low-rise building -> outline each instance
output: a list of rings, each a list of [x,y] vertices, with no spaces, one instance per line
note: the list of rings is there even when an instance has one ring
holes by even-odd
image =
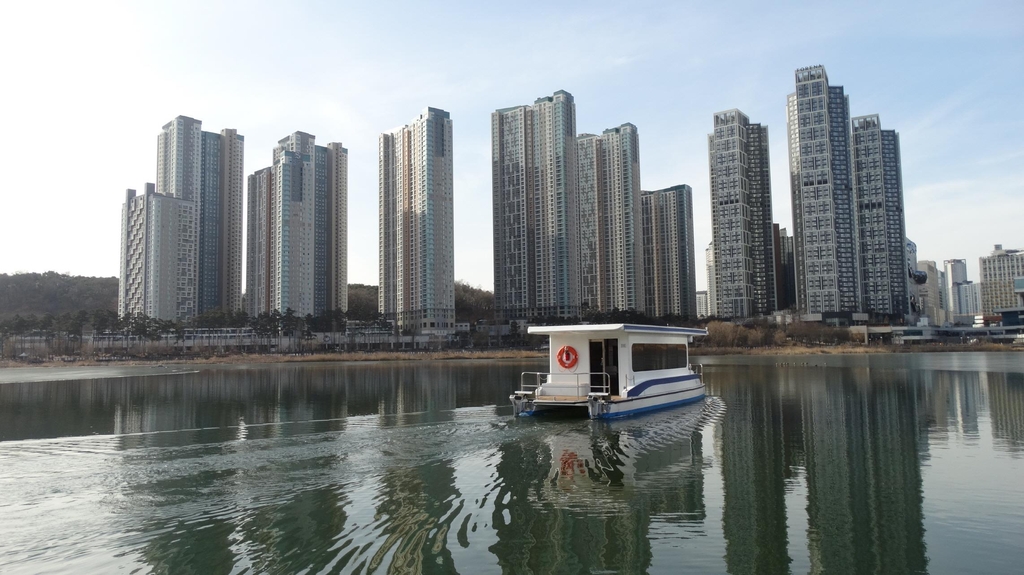
[[[1017,305],[1017,296],[1014,291],[1014,278],[1024,277],[1024,249],[1004,249],[1002,244],[996,244],[991,256],[979,258],[979,265],[981,276],[981,313],[986,314],[994,314],[998,309],[1011,308]]]

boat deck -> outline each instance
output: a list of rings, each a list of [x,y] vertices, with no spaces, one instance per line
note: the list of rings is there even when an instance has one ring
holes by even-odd
[[[588,398],[585,396],[569,396],[547,395],[535,397],[535,401],[540,402],[578,403],[586,403]],[[610,396],[610,400],[614,401],[622,399],[622,396]]]

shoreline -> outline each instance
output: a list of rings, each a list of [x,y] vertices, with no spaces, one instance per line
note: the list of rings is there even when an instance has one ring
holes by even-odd
[[[219,365],[379,361],[533,359],[542,359],[548,356],[548,351],[506,349],[500,350],[385,351],[368,351],[317,353],[301,355],[240,354],[206,357],[156,358],[139,358],[111,361],[100,361],[92,357],[76,361],[46,361],[34,363],[0,359],[0,369],[29,367],[118,366],[176,365]],[[794,345],[779,347],[690,347],[690,356],[760,356],[847,355],[909,353],[1013,352],[1022,352],[1024,349],[997,344],[951,345],[916,345],[910,346],[880,345],[869,346],[844,344],[831,346],[810,346]]]

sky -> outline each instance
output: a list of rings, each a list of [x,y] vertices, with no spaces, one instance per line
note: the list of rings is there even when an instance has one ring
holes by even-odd
[[[349,282],[377,284],[378,134],[411,122],[427,105],[450,111],[454,125],[455,279],[493,289],[489,115],[497,108],[525,104],[564,88],[575,96],[578,131],[594,133],[629,121],[639,127],[642,189],[651,190],[684,183],[692,185],[698,289],[706,289],[704,250],[711,239],[707,138],[714,112],[737,108],[769,129],[774,221],[792,230],[785,106],[796,68],[824,64],[831,84],[845,86],[853,116],[879,113],[883,129],[897,129],[901,139],[907,234],[917,245],[920,260],[967,259],[969,279],[978,281],[978,257],[990,254],[994,244],[1024,249],[1024,2],[776,2],[693,3],[689,2],[294,2],[230,1],[96,2],[21,2],[7,6],[0,27],[2,136],[0,147],[0,273],[55,271],[86,276],[118,275],[121,207],[125,190],[155,181],[157,136],[164,124],[180,114],[202,120],[205,131],[235,128],[245,137],[245,174],[270,165],[275,142],[296,130],[315,134],[318,145],[340,140],[349,150]]]

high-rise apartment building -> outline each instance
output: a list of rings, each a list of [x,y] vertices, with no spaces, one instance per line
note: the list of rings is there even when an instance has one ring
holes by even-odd
[[[967,283],[967,269],[966,260],[962,259],[944,260],[944,267],[945,279],[944,288],[946,292],[946,300],[949,304],[951,313],[956,314],[968,313],[960,310],[959,301],[960,303],[959,289],[961,285]]]
[[[122,209],[121,224],[121,239],[118,307],[118,316],[144,312],[146,299],[146,260],[147,248],[146,225],[147,207],[146,198],[154,192],[155,184],[147,184],[146,193],[139,197],[135,189],[128,189]]]
[[[122,313],[142,313],[162,319],[186,320],[197,314],[217,309],[236,310],[241,308],[242,248],[242,214],[243,138],[232,128],[219,133],[203,132],[201,121],[180,115],[163,127],[158,139],[156,184],[147,186],[146,193],[140,196],[130,193],[125,205],[122,226],[122,274],[131,274],[131,268],[145,262],[147,281],[121,278],[125,285],[119,307]],[[140,243],[148,246],[142,251],[135,249]],[[146,255],[132,258],[131,253]]]
[[[601,267],[601,230],[602,226],[601,213],[598,208],[599,190],[604,188],[605,174],[602,169],[604,157],[603,142],[599,136],[584,134],[577,139],[578,187],[577,205],[578,211],[579,254],[578,259],[580,270],[580,301],[581,311],[611,309],[603,305],[601,291],[603,275]]]
[[[1024,277],[1024,249],[1004,249],[1001,244],[996,244],[990,256],[979,258],[979,266],[981,278],[981,312],[986,315],[993,315],[996,310],[1017,307],[1018,299],[1014,291],[1014,278]]]
[[[198,226],[197,313],[219,309],[241,310],[243,200],[244,158],[244,138],[231,128],[217,133],[201,131],[200,177],[199,194],[197,198],[199,219]]]
[[[417,333],[450,333],[454,327],[454,249],[452,133],[452,121],[448,112],[434,108],[428,108],[410,124],[379,136],[379,201],[380,217],[379,240],[380,257],[379,278],[379,309],[387,318],[395,321],[399,330]]]
[[[275,246],[272,255],[276,272],[272,285],[271,307],[285,313],[289,308],[301,317],[315,313],[315,305],[317,299],[315,292],[317,269],[318,258],[324,247],[317,244],[317,196],[315,140],[312,135],[297,131],[279,141],[273,152],[272,224],[275,229]]]
[[[272,223],[272,211],[273,167],[267,167],[256,172],[248,177],[247,190],[247,232],[246,285],[246,310],[251,317],[274,309],[271,299],[272,287],[271,283],[274,276],[274,260],[272,248],[275,244],[275,227]]]
[[[578,179],[575,105],[571,94],[560,90],[550,96],[537,99],[533,104],[500,109],[492,113],[492,185],[495,303],[498,320],[546,317],[574,317],[580,314],[581,276],[597,273],[595,268],[581,270],[579,240]]]
[[[792,309],[796,304],[795,259],[794,238],[788,232],[786,228],[782,228],[775,224],[776,235],[775,249],[776,255],[776,270],[777,274],[776,281],[777,306],[779,310]]]
[[[202,121],[183,116],[179,116],[163,126],[158,138],[156,193],[187,200],[194,200],[199,196],[202,180],[202,148],[203,142]]]
[[[927,277],[925,283],[918,285],[917,294],[919,305],[919,313],[923,316],[927,316],[930,325],[941,326],[950,321],[951,317],[948,310],[948,304],[945,299],[946,293],[944,287],[944,272],[938,267],[934,261],[923,260],[917,262],[917,269],[925,273]]]
[[[981,284],[970,281],[966,281],[958,285],[957,294],[958,299],[955,314],[972,316],[981,313]]]
[[[709,308],[708,292],[705,290],[696,291],[697,318],[705,318],[710,316]]]
[[[660,190],[642,192],[640,197],[641,211],[641,230],[642,258],[645,294],[643,308],[648,316],[657,317],[676,315],[689,320],[698,316],[694,253],[692,198],[692,188],[684,184]]]
[[[714,317],[719,317],[717,294],[715,258],[714,249],[714,243],[711,241],[705,251],[705,259],[707,279],[707,287],[709,312],[709,316]]]
[[[772,254],[773,264],[775,272],[774,277],[775,282],[774,286],[776,298],[776,308],[780,310],[788,308],[785,304],[784,281],[782,249],[782,238],[781,236],[783,228],[777,223],[773,223],[772,228],[773,250]]]
[[[250,314],[292,310],[299,316],[320,315],[328,310],[347,309],[347,178],[347,150],[339,143],[317,146],[314,135],[303,132],[295,132],[279,141],[273,152],[273,165],[256,172],[248,177],[248,238],[247,299]]]
[[[326,200],[326,267],[325,276],[327,284],[326,306],[328,310],[348,310],[348,276],[347,272],[348,234],[348,151],[340,142],[330,142],[323,150],[326,160],[327,195]]]
[[[640,217],[641,199],[638,134],[635,125],[627,123],[604,131],[601,135],[583,134],[578,137],[578,204],[580,241],[581,305],[602,311],[633,309],[643,311],[645,294],[644,285],[643,248],[640,235]]]
[[[905,269],[905,223],[899,136],[894,130],[882,130],[878,115],[853,117],[851,135],[853,176],[856,219],[859,241],[860,273],[862,311],[884,314],[901,319],[910,312],[908,276]]]
[[[728,317],[748,317],[770,313],[777,308],[767,127],[750,123],[746,115],[735,109],[714,114],[714,132],[708,136],[713,238],[718,309],[720,315]]]
[[[917,321],[913,314],[921,314],[920,301],[920,286],[917,282],[916,274],[918,270],[917,263],[917,248],[916,243],[906,237],[905,242],[905,265],[907,269],[909,301],[908,302],[909,313],[911,314],[911,324]]]
[[[196,249],[195,310],[199,314],[217,309],[236,310],[241,308],[242,254],[242,224],[244,138],[233,129],[226,129],[218,133],[202,131],[202,121],[179,115],[163,126],[158,142],[156,193],[163,195],[196,202],[197,229],[194,233],[198,244]]]
[[[137,195],[135,190],[128,190],[122,212],[122,227],[118,309],[119,315],[142,314],[155,318],[178,321],[188,320],[195,315],[196,296],[195,287],[198,242],[195,236],[197,221],[197,202],[156,193],[154,184],[147,184],[145,194]]]
[[[850,165],[850,125],[849,102],[842,86],[830,86],[823,66],[797,69],[795,75],[796,91],[787,98],[787,120],[794,230],[798,309],[810,313],[845,311],[856,312],[860,308],[859,248],[852,177]]]
[[[181,321],[191,319],[197,312],[196,280],[198,276],[198,242],[194,232],[198,226],[199,215],[196,202],[155,193],[146,196],[147,210],[146,232],[148,248],[146,265],[147,271],[147,293],[145,313],[148,317]]]

